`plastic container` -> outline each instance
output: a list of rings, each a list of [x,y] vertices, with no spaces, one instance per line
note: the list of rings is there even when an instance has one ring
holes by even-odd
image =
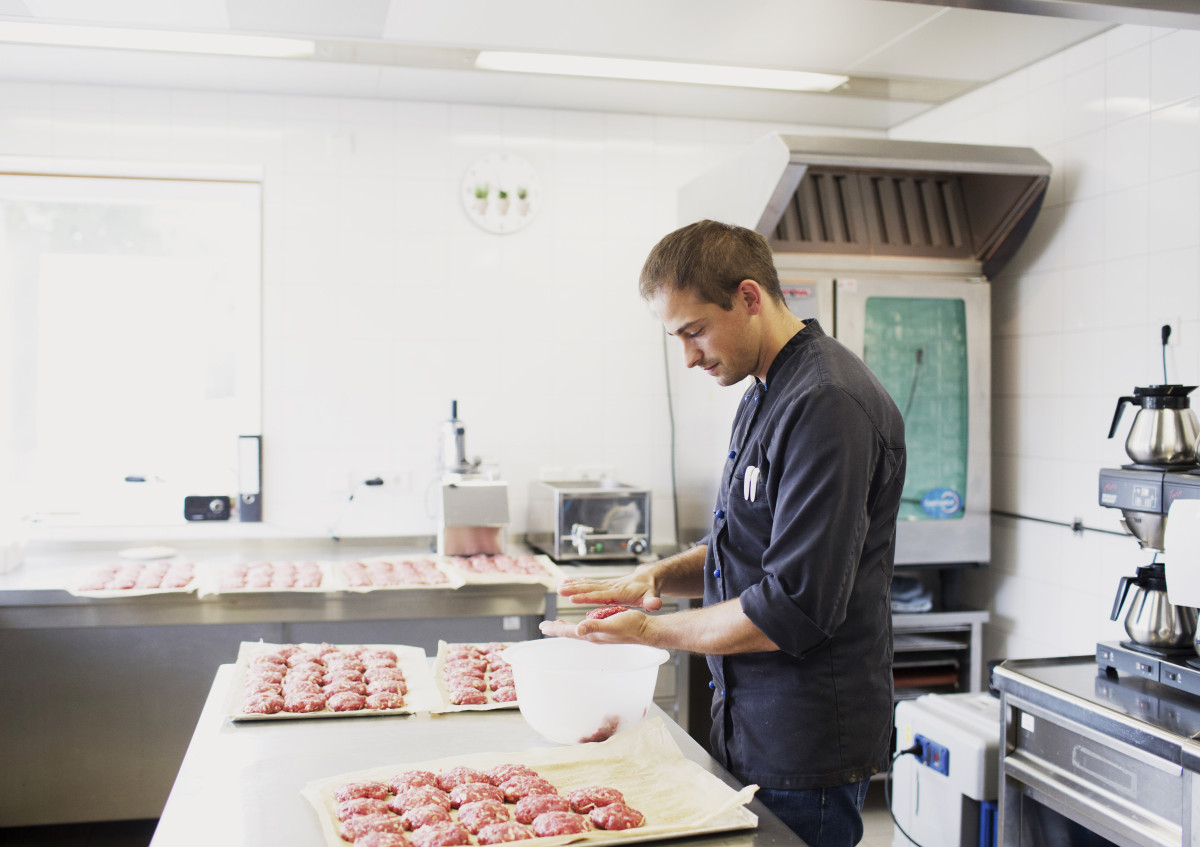
[[[666,650],[640,645],[604,645],[568,638],[550,638],[519,643],[506,649],[503,656],[511,663],[519,710],[530,726],[547,739],[564,744],[602,741],[618,731],[631,727],[645,717],[652,702],[659,666],[670,658]]]

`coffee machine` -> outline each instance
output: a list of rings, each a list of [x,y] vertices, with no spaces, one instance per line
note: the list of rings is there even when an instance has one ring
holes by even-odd
[[[1198,610],[1192,605],[1172,601],[1168,590],[1170,552],[1164,548],[1168,515],[1176,500],[1200,500],[1200,464],[1197,460],[1198,425],[1187,396],[1197,387],[1171,384],[1137,387],[1132,395],[1119,398],[1108,437],[1114,437],[1126,404],[1140,407],[1124,445],[1132,463],[1099,471],[1099,504],[1122,512],[1121,524],[1151,556],[1151,561],[1119,582],[1110,619],[1118,620],[1124,610],[1123,624],[1128,638],[1117,642],[1102,642],[1097,645],[1097,662],[1102,666],[1200,693],[1200,664],[1195,643]],[[1180,550],[1180,562],[1188,561]]]

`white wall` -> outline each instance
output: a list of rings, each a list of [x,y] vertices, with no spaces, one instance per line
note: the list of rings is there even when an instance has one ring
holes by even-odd
[[[1174,329],[1166,360],[1170,382],[1200,383],[1200,32],[1118,27],[896,128],[894,138],[1031,146],[1050,161],[1054,169],[1045,206],[1026,244],[993,285],[993,509],[1066,523],[1080,517],[1087,526],[1119,531],[1118,513],[1097,506],[1097,470],[1127,462],[1122,445],[1132,417],[1127,410],[1117,438],[1106,439],[1117,398],[1135,387],[1164,381],[1159,329],[1166,322]],[[968,599],[993,612],[985,641],[986,658],[1090,654],[1097,640],[1124,637],[1122,628],[1108,619],[1118,579],[1152,560],[1132,539],[1088,531],[1075,536],[1068,528],[1026,520],[993,519],[993,567],[971,575]]]
[[[812,128],[618,114],[405,102],[0,82],[0,154],[189,162],[247,162],[264,164],[264,501],[266,521],[288,531],[325,532],[336,524],[339,534],[415,535],[434,532],[429,499],[441,424],[454,398],[467,428],[467,453],[497,463],[509,486],[514,532],[524,532],[527,484],[544,469],[607,468],[620,481],[653,487],[656,541],[673,541],[665,386],[659,325],[636,294],[636,277],[648,248],[676,225],[676,187],[773,129],[842,133],[839,127]],[[458,200],[462,175],[479,156],[500,150],[524,156],[539,172],[545,200],[539,219],[518,233],[499,236],[482,232],[465,215]],[[388,482],[381,488],[361,488],[347,509],[351,485],[378,474]]]

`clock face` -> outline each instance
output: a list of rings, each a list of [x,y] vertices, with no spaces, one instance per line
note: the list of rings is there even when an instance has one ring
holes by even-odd
[[[531,223],[541,205],[541,190],[539,178],[531,165],[521,157],[505,153],[485,155],[475,162],[464,175],[461,192],[464,207],[468,215],[475,223],[486,231],[500,234],[518,231]]]

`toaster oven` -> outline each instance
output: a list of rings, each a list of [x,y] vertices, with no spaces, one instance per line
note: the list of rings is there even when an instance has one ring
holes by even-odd
[[[557,560],[597,561],[635,558],[651,552],[651,494],[649,490],[609,481],[535,481],[530,484],[527,542]]]

